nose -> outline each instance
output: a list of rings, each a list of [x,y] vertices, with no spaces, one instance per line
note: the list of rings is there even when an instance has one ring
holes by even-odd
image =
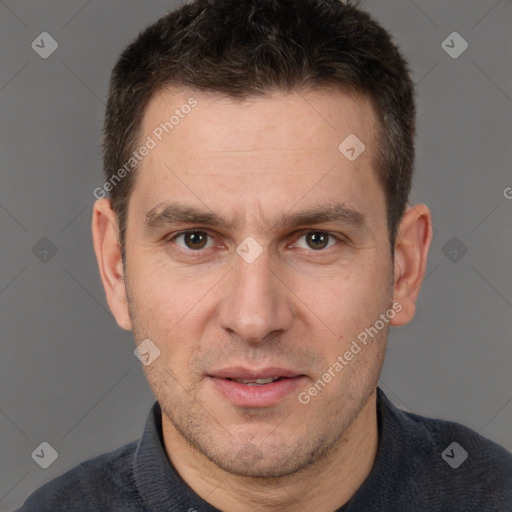
[[[293,306],[290,298],[292,294],[285,284],[284,276],[279,276],[278,265],[271,266],[271,256],[266,248],[257,259],[249,264],[236,254],[234,267],[228,275],[228,281],[224,283],[219,313],[219,323],[222,328],[239,337],[247,343],[255,344],[266,341],[271,337],[288,329],[291,325],[293,318]]]

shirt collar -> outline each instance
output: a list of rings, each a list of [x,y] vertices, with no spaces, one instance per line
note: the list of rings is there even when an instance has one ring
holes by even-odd
[[[198,512],[220,512],[200,498],[180,477],[168,459],[163,441],[162,426],[162,413],[159,403],[155,402],[148,416],[142,437],[139,442],[134,457],[134,475],[138,491],[146,508],[152,512],[182,512],[194,509]]]
[[[379,437],[377,452],[373,467],[368,476],[348,502],[336,512],[350,512],[354,511],[385,509],[385,504],[393,502],[396,489],[395,484],[405,478],[403,474],[406,467],[406,461],[404,443],[406,436],[403,428],[408,421],[406,414],[395,406],[387,397],[381,389],[377,386],[377,417]]]

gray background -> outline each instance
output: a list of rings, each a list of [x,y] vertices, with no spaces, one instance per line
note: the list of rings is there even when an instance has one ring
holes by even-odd
[[[99,141],[109,73],[119,52],[138,32],[176,4],[172,1],[112,0],[8,1],[0,2],[0,260],[0,329],[2,356],[0,360],[0,511],[10,510],[20,505],[32,490],[80,462],[139,437],[153,398],[136,357],[132,335],[119,329],[107,307],[94,256],[90,231],[94,187],[102,185]],[[512,185],[511,161],[512,111],[511,49],[512,3],[508,0],[423,0],[375,1],[362,2],[392,33],[410,63],[417,86],[419,127],[417,170],[412,201],[428,203],[433,212],[435,234],[426,277],[414,321],[408,326],[392,330],[381,385],[395,403],[408,411],[462,422],[512,451],[512,284],[510,266],[512,260],[511,203],[503,192]],[[37,466],[30,454],[45,440],[58,451],[58,458],[47,470]],[[33,40],[46,30],[60,45],[48,59],[43,59],[30,47]],[[440,45],[455,30],[470,44],[461,56],[453,60]],[[47,236],[58,252],[42,254],[49,241],[38,242]]]

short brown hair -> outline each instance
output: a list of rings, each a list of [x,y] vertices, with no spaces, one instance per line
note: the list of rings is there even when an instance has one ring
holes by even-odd
[[[129,159],[137,145],[145,108],[153,94],[167,85],[183,86],[200,91],[214,91],[238,99],[267,94],[273,90],[286,91],[313,89],[334,85],[342,90],[356,91],[370,98],[379,122],[378,133],[379,144],[374,166],[386,198],[388,228],[392,251],[398,225],[406,206],[410,190],[414,163],[415,114],[414,89],[406,63],[386,31],[364,11],[350,3],[336,0],[194,0],[165,15],[147,28],[123,51],[112,72],[104,126],[103,149],[105,178],[109,181]],[[125,257],[125,236],[128,202],[137,174],[136,168],[110,189],[110,200],[118,222],[123,261]]]

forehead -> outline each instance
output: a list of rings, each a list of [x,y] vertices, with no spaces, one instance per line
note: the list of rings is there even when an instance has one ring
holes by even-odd
[[[207,93],[184,88],[180,89],[170,87],[156,92],[146,106],[142,124],[142,134],[150,134],[164,130],[161,136],[171,142],[183,143],[182,151],[198,144],[202,151],[254,150],[261,154],[262,150],[274,148],[279,141],[280,148],[300,153],[337,149],[338,144],[333,145],[352,133],[364,140],[369,150],[373,149],[373,138],[375,134],[376,118],[370,99],[363,95],[330,87],[313,91],[269,92],[267,96],[250,97],[242,100],[225,96],[220,93]],[[305,139],[310,142],[305,148],[302,143]],[[191,109],[189,104],[196,104]],[[218,146],[222,139],[222,147]]]
[[[151,139],[153,147],[140,163],[140,171],[132,194],[148,211],[156,205],[175,198],[218,209],[258,203],[259,210],[276,209],[274,205],[282,205],[284,210],[300,200],[305,206],[324,201],[332,203],[334,198],[341,202],[350,199],[359,211],[365,204],[364,196],[375,195],[378,186],[372,162],[377,151],[376,117],[369,100],[363,96],[332,90],[287,93],[277,92],[268,96],[236,100],[217,93],[207,93],[186,89],[167,88],[155,94],[147,105],[141,128],[141,142]]]

